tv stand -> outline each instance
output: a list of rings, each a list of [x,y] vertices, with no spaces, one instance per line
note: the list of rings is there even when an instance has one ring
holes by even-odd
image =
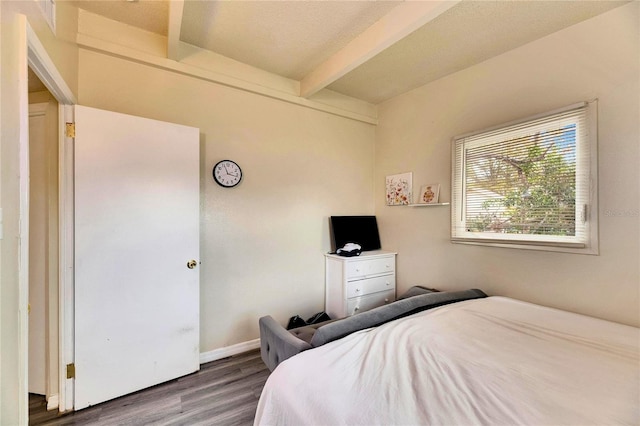
[[[362,252],[360,256],[344,257],[333,254],[325,254],[325,310],[332,319],[347,317],[394,301],[396,296],[396,253],[380,250]]]

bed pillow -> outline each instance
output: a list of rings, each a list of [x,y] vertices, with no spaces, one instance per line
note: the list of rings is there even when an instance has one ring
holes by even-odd
[[[413,286],[399,297],[396,299],[399,300],[405,299],[407,298],[438,291],[439,290],[429,288],[422,286]]]
[[[312,347],[317,347],[350,334],[356,331],[381,325],[385,323],[429,309],[460,301],[488,297],[485,293],[478,289],[444,292],[432,292],[403,299],[373,309],[323,326],[317,329],[310,342]]]

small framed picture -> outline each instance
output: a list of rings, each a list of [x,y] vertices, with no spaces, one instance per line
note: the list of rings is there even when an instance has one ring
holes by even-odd
[[[412,173],[410,172],[387,176],[386,179],[386,203],[388,206],[403,205],[407,205],[411,203],[412,195]]]
[[[418,203],[423,204],[431,204],[438,203],[440,184],[428,184],[421,187],[420,196]]]

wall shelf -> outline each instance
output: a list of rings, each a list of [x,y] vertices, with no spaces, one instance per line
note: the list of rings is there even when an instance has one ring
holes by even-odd
[[[450,203],[449,202],[445,202],[443,203],[434,203],[426,204],[424,203],[408,204],[409,207],[426,207],[441,206],[450,205]]]

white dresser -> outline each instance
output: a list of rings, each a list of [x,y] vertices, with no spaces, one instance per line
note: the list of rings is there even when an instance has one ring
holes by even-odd
[[[325,310],[332,319],[341,318],[377,307],[395,300],[396,292],[396,253],[377,250],[364,252],[360,256],[352,257],[343,257],[332,254],[325,254]]]

